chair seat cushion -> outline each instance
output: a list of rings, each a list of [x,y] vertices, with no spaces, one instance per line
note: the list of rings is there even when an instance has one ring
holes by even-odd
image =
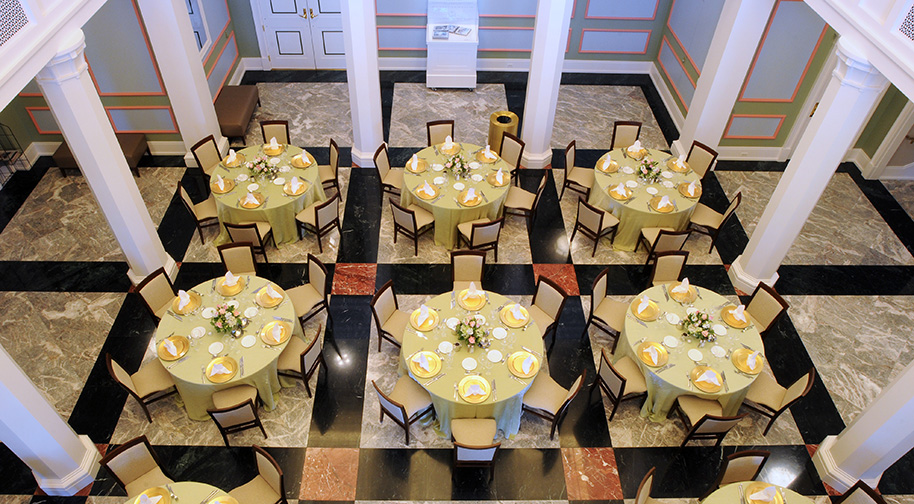
[[[598,318],[617,332],[621,332],[624,326],[624,319],[628,309],[628,304],[605,297],[596,308],[594,311],[594,317]]]
[[[174,382],[171,375],[158,359],[154,359],[147,364],[142,366],[132,377],[137,393],[142,398],[154,393],[163,391],[175,386]]]
[[[417,229],[421,229],[433,223],[434,221],[434,215],[417,205],[413,204],[408,206],[407,209],[414,212],[416,221]]]
[[[542,410],[555,415],[563,403],[568,391],[556,382],[545,372],[539,372],[523,398],[523,404],[531,408]]]
[[[174,481],[165,476],[160,467],[156,467],[132,481],[125,484],[125,489],[129,497],[135,496],[150,488],[164,485],[174,483]]]
[[[626,378],[625,395],[632,394],[641,394],[647,391],[645,378],[637,364],[630,358],[626,356],[621,358],[614,365],[615,369]]]
[[[296,316],[300,318],[309,313],[316,305],[324,300],[318,291],[310,284],[307,284],[284,290],[291,300],[296,312]]]
[[[568,172],[567,181],[568,181],[587,188],[592,188],[594,184],[594,171],[593,169],[578,167],[574,167]]]
[[[703,204],[698,203],[690,219],[690,223],[710,228],[715,229],[720,225],[722,219],[722,215]]]
[[[459,443],[470,446],[489,446],[493,443],[497,428],[496,421],[491,418],[460,418],[451,420],[451,429],[454,440]]]
[[[172,305],[172,301],[170,301],[159,307],[160,308],[155,309],[155,314],[157,318],[161,319]]]
[[[677,399],[681,408],[693,426],[705,415],[722,416],[722,408],[719,402],[711,400],[705,399],[690,395],[682,395]]]
[[[391,186],[397,189],[401,189],[403,185],[403,177],[404,173],[402,169],[390,169],[387,174],[384,178],[382,182],[383,184]]]
[[[217,391],[212,394],[212,400],[215,408],[220,409],[232,407],[236,406],[250,400],[256,403],[258,391],[253,385],[242,384]]]
[[[217,208],[215,199],[211,196],[208,199],[194,205],[194,212],[197,219],[200,220],[215,218],[218,216]]]
[[[382,328],[384,331],[389,333],[394,337],[397,342],[402,342],[403,334],[404,330],[405,330],[409,320],[409,313],[397,309],[383,325]]]
[[[336,179],[333,169],[330,165],[319,165],[318,168],[320,179],[322,183],[331,181]]]
[[[316,213],[315,208],[322,202],[317,202],[305,208],[295,216],[296,220],[316,228]]]
[[[258,475],[252,480],[247,483],[228,492],[230,496],[234,497],[239,503],[246,504],[274,504],[282,498],[262,476]]]
[[[484,218],[474,220],[460,223],[457,227],[460,234],[469,242],[472,232],[472,228],[473,224],[482,223],[487,223],[491,220]]]
[[[780,409],[784,397],[786,393],[786,389],[777,383],[777,381],[769,374],[762,372],[758,376],[749,389],[746,398],[752,402],[766,406],[774,410]]]
[[[407,413],[407,417],[411,418],[416,413],[426,409],[431,405],[431,401],[429,393],[424,389],[414,380],[408,376],[403,376],[397,382],[393,390],[389,395],[390,399],[403,405]]]
[[[609,212],[604,211],[603,214],[602,227],[601,231],[617,226],[621,222],[616,216]]]
[[[532,211],[536,196],[535,194],[515,186],[510,186],[505,202],[505,207],[515,209],[530,211]]]
[[[528,311],[531,317],[541,331],[545,331],[547,327],[556,321],[542,310],[542,309],[535,305],[529,307]]]
[[[301,369],[301,354],[309,347],[300,337],[294,336],[289,339],[288,345],[283,350],[278,359],[277,364],[277,369],[281,371],[293,371],[299,373],[304,373]]]
[[[648,227],[641,229],[641,235],[649,244],[653,245],[659,235],[661,230],[669,231],[671,232],[676,230],[669,227]]]
[[[262,239],[266,240],[267,235],[271,232],[271,223],[264,221],[245,221],[238,223],[244,225],[251,224],[255,224],[258,231]],[[258,244],[253,244],[256,246]]]

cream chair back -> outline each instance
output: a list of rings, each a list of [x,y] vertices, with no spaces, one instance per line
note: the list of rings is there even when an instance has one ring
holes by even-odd
[[[738,192],[728,206],[724,213],[722,214],[720,224],[718,224],[718,228],[724,224],[736,210],[740,204],[741,200],[741,192]]]
[[[309,253],[308,262],[309,284],[319,293],[322,298],[326,298],[327,293],[326,292],[327,283],[326,281],[327,275],[324,265],[314,256]]]
[[[520,167],[525,144],[524,142],[515,136],[509,133],[504,133],[501,149],[501,158],[512,167],[512,170]]]
[[[208,410],[215,421],[221,426],[223,430],[234,426],[256,421],[256,416],[253,403],[249,400],[233,407],[219,410]]]
[[[237,242],[217,247],[223,262],[227,270],[236,274],[241,273],[256,273],[256,269],[252,244],[249,242]]]
[[[257,229],[256,224],[237,224],[223,223],[226,229],[232,242],[235,243],[241,243],[245,242],[259,246],[263,243]]]
[[[566,298],[566,294],[560,290],[558,286],[547,279],[541,276],[537,285],[537,289],[534,297],[533,304],[539,308],[554,321],[557,320]]]
[[[442,120],[440,121],[432,121],[427,123],[427,131],[429,146],[441,144],[445,141],[447,136],[452,136],[452,141],[456,141],[454,138],[454,120]]]
[[[336,176],[338,172],[339,162],[339,148],[335,140],[331,138],[330,140],[329,157],[329,164],[333,170],[334,176]]]
[[[211,174],[212,172],[222,160],[218,147],[213,136],[209,135],[191,148],[191,151],[199,167],[207,174]]]
[[[483,462],[492,461],[501,443],[499,443],[486,447],[473,447],[455,442],[456,458],[458,462]]]
[[[674,232],[664,231],[659,233],[654,246],[654,252],[675,251],[680,251],[690,234],[690,231]]]
[[[667,251],[658,253],[657,254],[656,260],[651,281],[654,285],[679,281],[685,264],[689,255],[689,251]]]
[[[390,169],[389,157],[386,144],[382,144],[378,149],[374,155],[374,162],[379,174],[381,181],[386,177]]]
[[[639,139],[642,123],[629,121],[615,121],[613,128],[613,133],[611,143],[611,149],[622,148],[626,148],[632,145],[635,141]]]
[[[195,206],[192,200],[187,192],[183,186],[179,182],[178,187],[180,196],[183,202],[191,213],[193,214],[196,219],[198,219],[195,210]]]
[[[579,199],[578,208],[577,221],[590,232],[598,235],[602,228],[602,222],[604,215],[600,210],[590,205],[582,199]]]
[[[138,442],[113,458],[107,461],[107,468],[116,474],[117,478],[127,485],[158,467],[155,459],[145,442]]]
[[[764,284],[760,284],[746,308],[746,310],[758,324],[760,331],[766,331],[786,308],[786,302],[771,288]]]
[[[471,231],[471,247],[478,247],[497,242],[499,237],[503,219],[499,219],[488,223],[474,224]]]
[[[139,396],[132,378],[130,374],[115,361],[112,359],[110,360],[112,373],[117,381]]]
[[[790,386],[786,391],[779,409],[781,409],[793,402],[806,395],[811,388],[814,381],[815,372],[813,367],[807,374],[799,379]]]
[[[382,408],[394,418],[405,425],[408,424],[408,418],[404,408],[400,405],[392,400],[383,393],[377,385],[376,383],[372,382],[376,390]]]
[[[261,124],[264,145],[270,143],[271,138],[275,137],[278,144],[290,144],[288,121],[262,121]]]
[[[836,501],[836,504],[885,504],[888,502],[879,494],[862,481],[858,481],[852,488]]]
[[[762,464],[764,464],[771,452],[757,451],[751,451],[744,454],[736,453],[730,456],[724,473],[719,484],[721,486],[736,482],[749,481],[754,480],[761,469]]]
[[[255,457],[259,474],[278,495],[282,496],[284,492],[282,481],[282,472],[277,462],[263,449],[256,445],[253,446],[255,453]]]
[[[395,294],[392,285],[391,285],[377,294],[378,296],[372,308],[375,312],[380,325],[383,325],[397,309]]]
[[[319,229],[323,229],[339,217],[339,208],[340,198],[339,193],[336,193],[326,202],[320,205],[316,209],[316,224]]]
[[[457,252],[451,252],[453,275],[453,281],[466,282],[477,282],[477,287],[482,288],[481,284],[485,260],[485,252],[469,251],[464,251],[463,253]]]
[[[319,344],[321,336],[321,325],[319,325],[313,339],[307,348],[304,353],[304,366],[301,373],[307,373],[318,359],[322,350],[322,344]]]
[[[601,352],[601,359],[598,374],[609,389],[614,400],[619,397],[624,393],[625,379],[612,365],[608,354],[605,348]]]
[[[600,273],[594,281],[591,300],[591,314],[595,311],[600,304],[604,301],[607,291],[608,275],[609,269],[607,268]]]
[[[576,141],[572,140],[567,146],[565,152],[565,165],[564,170],[566,178],[568,174],[575,166],[576,150]]]
[[[152,274],[154,275],[138,287],[139,293],[154,312],[158,312],[162,307],[171,304],[176,294],[164,271],[164,269]]]
[[[394,220],[397,225],[409,231],[414,233],[417,231],[416,226],[415,215],[413,211],[404,208],[391,201],[391,208]]]
[[[686,161],[691,169],[702,178],[711,168],[718,155],[718,153],[709,147],[697,141],[693,141]]]
[[[650,495],[652,488],[655,468],[651,468],[645,476],[640,484],[636,495],[635,504],[646,504],[650,499]]]
[[[727,432],[739,423],[739,422],[746,414],[734,417],[730,417],[706,415],[701,418],[693,428],[692,435],[698,435],[721,434]]]

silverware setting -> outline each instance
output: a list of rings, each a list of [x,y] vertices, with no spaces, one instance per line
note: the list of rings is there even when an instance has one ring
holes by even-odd
[[[243,377],[245,373],[244,362],[244,357],[243,355],[240,359],[239,363],[240,369],[240,373],[241,377]]]
[[[675,366],[675,364],[668,364],[655,371],[655,375],[657,373],[659,373],[668,369]]]
[[[694,390],[693,387],[690,375],[689,374],[689,373],[684,374],[686,375],[689,388],[690,392],[692,390]]]
[[[493,378],[492,385],[493,399],[496,400],[498,399],[497,394],[496,383],[494,379]]]
[[[456,381],[454,384],[454,400],[458,400],[458,384]]]
[[[183,317],[180,316],[170,311],[168,311],[169,315],[170,315],[177,320],[181,322],[183,322]]]
[[[668,301],[670,300],[665,283],[662,286],[662,291],[667,302]]]
[[[453,309],[454,308],[456,304],[455,291],[452,290],[451,293],[451,309]]]
[[[528,352],[538,356],[541,358],[543,358],[543,354],[539,352],[533,350],[525,346],[522,346],[522,349]]]
[[[509,376],[516,381],[524,385],[527,385],[527,382],[524,381],[512,374],[509,375]]]
[[[172,488],[170,484],[166,484],[165,486],[169,493],[171,498],[176,501],[179,500],[176,494],[174,493]]]
[[[738,489],[739,489],[740,501],[741,503],[745,502],[745,497],[743,488],[742,484],[739,484]]]
[[[480,191],[480,195],[481,195],[484,201],[488,203],[489,201],[484,192]]]
[[[185,361],[185,360],[189,358],[189,351],[187,354],[173,363],[166,367],[170,369]]]
[[[426,335],[419,331],[415,331],[417,336],[424,339],[428,340],[428,338]]]
[[[721,371],[721,374],[723,382],[725,389],[726,392],[729,392],[729,387],[725,371]]]
[[[275,316],[273,316],[273,319],[279,321],[284,321],[289,323],[293,323],[291,319]]]
[[[212,491],[211,491],[209,495],[207,495],[207,497],[202,500],[200,504],[205,504],[220,490],[216,489]]]
[[[446,373],[442,373],[425,383],[425,386],[427,386],[437,381],[446,375]]]
[[[700,299],[703,299],[701,293],[700,289],[696,286],[695,285],[696,292],[697,294]]]
[[[647,324],[645,322],[638,318],[630,315],[627,315],[629,318],[635,321],[641,325],[646,328],[647,326]]]

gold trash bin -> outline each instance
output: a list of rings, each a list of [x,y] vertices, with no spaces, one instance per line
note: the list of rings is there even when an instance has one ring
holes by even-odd
[[[518,127],[518,119],[517,115],[509,111],[497,111],[491,114],[488,136],[488,143],[492,151],[496,152],[500,152],[501,144],[504,132],[510,133],[516,136]]]

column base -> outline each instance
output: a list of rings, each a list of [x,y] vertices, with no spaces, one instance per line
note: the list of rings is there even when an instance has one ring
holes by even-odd
[[[178,266],[175,260],[171,256],[166,254],[167,258],[166,264],[163,265],[167,276],[174,282],[178,270]],[[134,286],[138,285],[147,275],[140,275],[134,272],[133,268],[129,268],[127,273],[128,277]]]
[[[684,156],[688,156],[688,147],[684,147],[679,139],[676,139],[671,145],[671,152],[674,157]]]
[[[741,264],[743,255],[739,255],[732,263],[728,271],[728,275],[735,288],[747,293],[752,293],[761,281],[770,286],[774,286],[780,276],[775,272],[770,278],[757,278],[747,273],[743,268]]]
[[[541,169],[551,165],[552,158],[553,154],[551,149],[542,153],[535,153],[524,150],[522,160],[522,164],[525,168],[536,169]]]
[[[838,437],[833,435],[825,438],[820,444],[812,460],[821,480],[839,492],[843,493],[849,490],[859,479],[868,485],[872,488],[876,488],[881,478],[881,474],[879,478],[857,478],[852,476],[838,466],[831,454],[831,450],[832,446]]]
[[[72,496],[93,482],[99,467],[100,453],[95,445],[88,436],[80,435],[79,439],[85,447],[86,451],[79,467],[62,478],[54,479],[48,479],[35,472],[33,474],[40,488],[49,495],[60,496]]]
[[[375,166],[374,160],[373,158],[376,151],[366,152],[360,151],[353,147],[352,146],[351,153],[352,163],[360,167],[365,168],[371,168]]]
[[[220,155],[224,157],[227,153],[229,149],[230,143],[228,138],[220,135],[216,140],[217,145]],[[184,155],[185,166],[190,167],[197,167],[197,163],[191,151],[187,151]]]

